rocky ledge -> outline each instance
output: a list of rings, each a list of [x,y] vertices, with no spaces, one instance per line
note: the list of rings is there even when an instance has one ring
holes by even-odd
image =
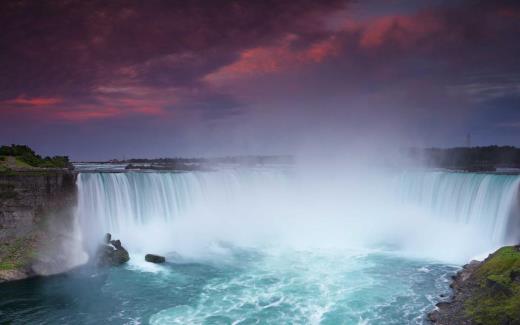
[[[453,278],[453,282],[450,286],[453,290],[453,295],[450,301],[437,303],[437,309],[428,314],[428,319],[432,322],[439,325],[468,325],[472,324],[509,325],[520,324],[520,246],[505,246],[491,254],[483,262],[473,261],[466,265]]]

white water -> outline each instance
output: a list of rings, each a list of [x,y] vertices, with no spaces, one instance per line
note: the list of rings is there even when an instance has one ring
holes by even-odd
[[[401,192],[401,199],[405,202],[409,202],[417,205],[428,211],[434,216],[463,225],[473,226],[481,230],[484,237],[491,242],[502,244],[506,239],[508,223],[510,218],[514,217],[514,209],[518,204],[519,194],[518,190],[520,178],[518,176],[474,173],[422,172],[409,172],[403,174],[400,178],[399,188]]]
[[[519,176],[438,172],[411,172],[389,175],[359,175],[344,177],[319,177],[269,169],[226,169],[214,172],[164,173],[81,173],[78,181],[80,197],[78,211],[86,243],[93,249],[104,232],[110,232],[125,243],[131,251],[139,253],[155,252],[164,254],[174,251],[184,255],[198,257],[226,252],[219,243],[253,247],[287,247],[306,250],[329,248],[375,250],[390,248],[402,254],[462,264],[474,256],[483,254],[507,242],[506,230],[513,206],[517,206]]]

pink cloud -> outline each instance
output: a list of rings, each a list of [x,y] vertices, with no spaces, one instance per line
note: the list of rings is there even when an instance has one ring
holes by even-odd
[[[413,45],[422,38],[442,30],[443,26],[439,18],[427,12],[423,12],[418,14],[410,16],[400,16],[396,15],[379,17],[373,20],[349,25],[359,31],[361,35],[360,40],[360,47],[367,49],[375,48],[383,45],[387,42],[394,42],[404,47]]]
[[[9,105],[32,106],[46,106],[55,105],[60,103],[64,100],[60,98],[51,98],[39,97],[27,98],[23,96],[18,97],[10,100],[6,100],[2,102],[1,103]]]
[[[213,83],[277,73],[313,64],[318,64],[343,54],[348,44],[355,44],[360,49],[368,51],[381,47],[390,42],[398,45],[403,48],[414,46],[418,41],[443,30],[442,20],[431,12],[425,11],[408,16],[400,15],[385,16],[361,21],[349,19],[327,37],[317,41],[302,49],[292,45],[301,40],[299,35],[292,34],[286,35],[272,45],[250,48],[241,52],[238,60],[211,73],[204,78],[208,82]]]
[[[162,117],[166,116],[170,113],[164,109],[165,105],[173,103],[171,95],[168,98],[144,95],[146,96],[135,96],[132,89],[122,89],[128,93],[122,92],[120,88],[118,96],[108,94],[100,93],[95,96],[96,103],[78,103],[71,100],[66,101],[60,98],[32,98],[18,97],[15,99],[0,102],[6,105],[0,105],[0,116],[27,116],[48,121],[58,121],[81,122],[93,120],[97,120],[119,118],[138,115],[156,117]],[[24,109],[16,109],[16,106],[25,106]]]
[[[62,109],[48,112],[53,119],[57,119],[80,122],[92,120],[118,118],[138,115],[156,117],[162,117],[166,116],[168,112],[163,107],[163,102],[156,99],[146,99],[148,98],[136,99],[130,98],[116,99],[105,96],[98,97],[99,104],[82,104],[76,105],[74,109]]]
[[[51,112],[47,112],[46,116],[51,120],[60,120],[81,122],[86,121],[98,119],[104,119],[116,117],[122,115],[122,113],[120,109],[113,107],[94,107],[89,105],[85,106],[79,105],[73,110],[59,110]]]
[[[292,47],[293,42],[298,40],[299,36],[292,34],[286,36],[279,42],[271,46],[257,47],[248,49],[241,52],[238,60],[206,76],[204,79],[210,82],[217,82],[223,80],[235,79],[245,77],[251,77],[293,69],[303,65],[319,63],[329,57],[336,56],[339,52],[337,46],[335,37],[331,37],[327,39],[318,41],[303,49],[296,49]]]

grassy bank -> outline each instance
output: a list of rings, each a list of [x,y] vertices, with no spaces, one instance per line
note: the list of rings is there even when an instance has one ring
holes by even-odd
[[[472,297],[465,302],[464,309],[467,316],[471,319],[480,324],[520,324],[520,251],[518,247],[507,246],[500,249],[491,255],[478,269],[474,274],[474,280],[477,285],[477,289],[473,292]]]
[[[23,145],[13,145],[9,146],[0,146],[0,172],[7,173],[11,171],[24,170],[29,170],[51,168],[71,168],[72,166],[67,156],[63,156],[43,157],[35,153],[30,147]]]

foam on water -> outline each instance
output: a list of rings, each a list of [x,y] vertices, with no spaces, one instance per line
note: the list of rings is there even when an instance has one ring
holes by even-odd
[[[407,261],[396,257],[374,254],[357,254],[353,252],[280,252],[257,255],[254,262],[245,262],[246,269],[239,269],[229,278],[214,278],[204,286],[195,305],[180,305],[165,309],[151,316],[150,324],[256,324],[260,323],[277,324],[376,324],[383,321],[387,324],[420,323],[425,320],[423,311],[432,306],[425,292],[435,292],[435,287],[443,288],[442,275],[451,269],[435,264],[427,264],[432,271],[428,273],[417,273],[416,269],[425,262]]]

